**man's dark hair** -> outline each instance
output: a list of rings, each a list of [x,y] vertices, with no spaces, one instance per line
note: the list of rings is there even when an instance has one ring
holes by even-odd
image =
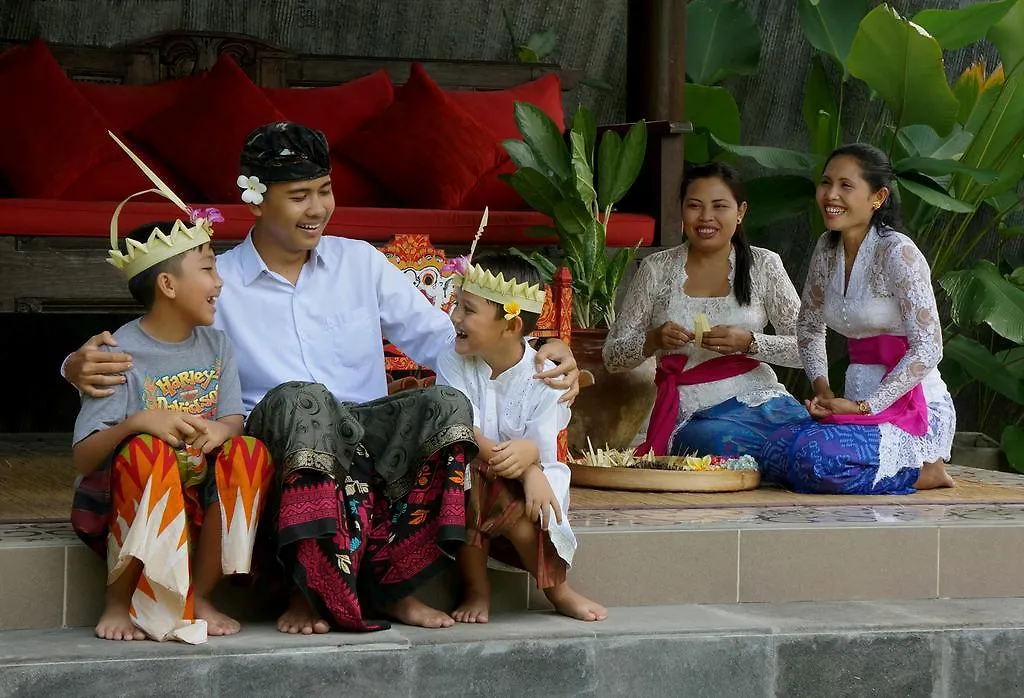
[[[472,262],[495,276],[502,274],[505,280],[515,279],[517,283],[526,283],[530,285],[538,285],[543,289],[544,283],[541,275],[535,267],[527,261],[509,253],[485,253]],[[519,316],[523,323],[523,334],[528,335],[534,331],[540,314],[522,310]],[[503,318],[505,313],[501,305],[492,301],[487,301],[496,307],[496,317]]]
[[[181,253],[156,264],[131,278],[128,282],[128,289],[134,299],[142,305],[147,311],[151,309],[155,301],[157,277],[163,272],[174,273],[180,272],[181,262],[185,253]],[[146,243],[155,228],[168,235],[173,231],[174,221],[159,221],[145,224],[134,229],[121,239],[119,245],[123,253],[127,253],[127,244],[125,240],[129,238],[138,242]]]

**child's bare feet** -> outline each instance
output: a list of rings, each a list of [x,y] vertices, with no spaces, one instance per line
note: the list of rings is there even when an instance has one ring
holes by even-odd
[[[571,589],[567,583],[563,583],[554,587],[544,590],[545,595],[560,614],[583,621],[601,621],[607,618],[607,609],[599,604],[590,600]]]
[[[487,623],[489,619],[489,609],[491,597],[489,584],[482,588],[476,587],[468,587],[462,603],[452,612],[451,616],[456,622],[465,623]]]
[[[132,621],[129,612],[129,605],[119,602],[110,603],[109,599],[95,629],[95,633],[98,638],[112,640],[123,640],[130,641],[147,639],[145,635]]]
[[[212,602],[205,598],[196,596],[194,601],[196,618],[205,620],[207,624],[207,635],[212,636],[224,636],[236,634],[240,631],[241,627],[239,622],[216,609]]]
[[[280,632],[290,634],[302,634],[306,635],[327,633],[330,629],[329,624],[314,612],[303,594],[297,589],[293,589],[289,607],[279,618],[277,622],[277,628]]]
[[[407,625],[428,628],[451,628],[454,624],[454,619],[446,613],[428,606],[412,596],[408,596],[382,609],[385,613],[402,623]]]
[[[942,460],[926,463],[922,467],[918,478],[914,485],[915,489],[919,490],[923,490],[947,487],[955,487],[955,483],[951,476],[947,473],[944,462]]]

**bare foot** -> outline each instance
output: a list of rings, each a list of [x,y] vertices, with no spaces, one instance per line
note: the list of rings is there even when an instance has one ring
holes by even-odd
[[[96,636],[101,639],[133,641],[146,639],[145,634],[131,621],[128,605],[118,604],[112,604],[108,602],[95,629]]]
[[[428,628],[451,628],[455,622],[451,616],[439,610],[428,606],[412,596],[408,596],[384,608],[384,612],[398,621],[407,625]]]
[[[197,618],[205,620],[207,624],[207,632],[209,636],[224,636],[236,634],[240,631],[241,627],[238,621],[217,610],[209,599],[195,596],[195,614]]]
[[[491,596],[489,587],[481,589],[469,587],[461,604],[452,612],[451,616],[456,622],[465,623],[487,623],[489,619],[489,608]]]
[[[923,464],[918,478],[914,485],[915,489],[919,490],[923,490],[947,487],[955,487],[955,483],[951,476],[945,471],[945,463],[941,460]]]
[[[571,589],[567,583],[563,583],[554,587],[544,590],[545,595],[560,614],[583,621],[601,621],[607,618],[607,609],[599,604],[590,600]]]
[[[278,619],[277,628],[280,632],[290,634],[323,634],[329,632],[330,628],[328,623],[317,615],[312,609],[304,595],[297,589],[293,589],[289,607]]]

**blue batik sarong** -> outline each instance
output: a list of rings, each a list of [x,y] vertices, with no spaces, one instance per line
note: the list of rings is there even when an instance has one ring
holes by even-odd
[[[750,456],[759,459],[769,436],[786,425],[807,419],[807,410],[790,395],[776,397],[758,406],[748,406],[733,398],[693,414],[686,423],[676,429],[672,437],[670,455],[718,455],[728,457]]]

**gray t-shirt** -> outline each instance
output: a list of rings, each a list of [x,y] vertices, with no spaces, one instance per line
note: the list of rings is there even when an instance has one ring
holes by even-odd
[[[93,433],[119,424],[129,416],[144,409],[164,409],[184,412],[211,420],[230,415],[243,415],[240,383],[231,345],[224,332],[206,326],[196,327],[189,339],[179,343],[160,342],[145,333],[138,320],[132,320],[114,333],[119,347],[104,350],[128,352],[132,357],[132,369],[126,374],[128,382],[116,386],[113,396],[102,398],[83,396],[81,408],[75,424],[73,443],[77,443]]]

